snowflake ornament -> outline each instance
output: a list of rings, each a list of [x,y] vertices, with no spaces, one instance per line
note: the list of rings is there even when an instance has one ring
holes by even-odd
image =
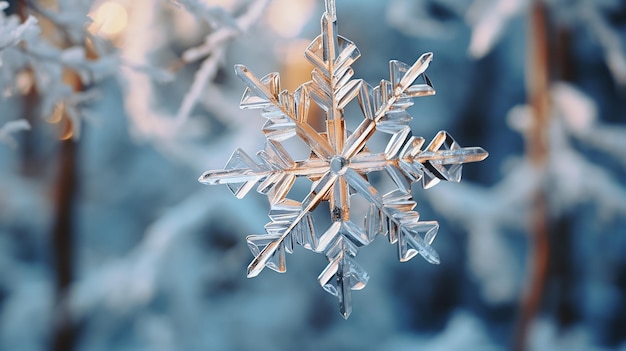
[[[278,73],[271,73],[260,79],[242,64],[235,67],[236,75],[247,84],[240,107],[244,109],[259,109],[266,120],[263,131],[267,140],[265,150],[257,152],[258,160],[239,149],[234,152],[224,170],[206,172],[198,180],[206,185],[226,184],[238,198],[242,198],[259,183],[257,190],[268,197],[271,206],[270,221],[265,227],[267,234],[247,236],[247,243],[255,257],[248,267],[248,277],[255,277],[266,267],[281,273],[286,271],[286,253],[292,253],[296,244],[312,251],[325,254],[330,262],[318,277],[321,287],[338,298],[341,315],[346,318],[351,314],[351,290],[360,290],[367,284],[369,276],[355,259],[360,247],[367,246],[379,235],[387,236],[390,243],[397,245],[400,260],[404,262],[419,254],[431,263],[439,264],[439,256],[431,245],[437,233],[438,223],[434,221],[421,221],[411,194],[411,183],[422,181],[424,188],[432,187],[441,180],[460,182],[463,163],[482,161],[489,154],[480,147],[462,148],[443,130],[423,149],[425,139],[413,136],[408,123],[413,119],[405,110],[413,104],[411,98],[436,94],[429,80],[424,74],[432,58],[432,53],[425,53],[411,66],[398,61],[390,61],[390,81],[384,80],[375,88],[360,79],[353,79],[352,63],[361,55],[354,43],[338,35],[335,0],[325,0],[326,10],[321,19],[322,34],[316,38],[306,50],[305,56],[314,66],[312,80],[303,84],[294,92],[281,91]],[[310,148],[311,156],[305,160],[295,161],[282,144],[285,140],[297,136]],[[378,171],[385,171],[394,182],[396,190],[383,195],[368,181],[367,174]],[[315,231],[312,212],[323,201],[329,202],[332,224],[323,231]],[[364,119],[354,132],[348,132],[343,109],[356,98]],[[350,196],[360,196],[369,203],[369,210],[363,224],[351,220]],[[308,122],[310,102],[317,104],[326,113],[326,132],[318,132]],[[306,177],[312,181],[311,190],[301,202],[287,197],[297,177]],[[392,135],[383,153],[372,153],[365,145],[376,131]],[[424,83],[413,84],[422,75]]]

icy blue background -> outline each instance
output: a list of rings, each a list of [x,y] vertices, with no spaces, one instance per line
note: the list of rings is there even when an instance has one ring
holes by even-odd
[[[256,138],[243,147],[252,155],[263,144],[260,115],[245,113],[250,122],[227,126],[201,105],[194,110],[194,120],[211,131],[184,142],[204,151],[193,166],[167,150],[169,146],[134,137],[125,112],[120,80],[110,79],[97,86],[102,95],[90,108],[98,123],[87,123],[78,147],[78,191],[73,213],[75,281],[70,299],[77,329],[77,350],[505,350],[511,343],[521,296],[526,288],[529,236],[524,228],[499,227],[497,242],[480,250],[504,250],[515,291],[499,300],[488,298],[490,286],[472,270],[470,261],[482,252],[468,243],[468,227],[432,205],[429,190],[414,189],[423,219],[440,221],[440,233],[434,244],[443,262],[434,267],[418,257],[407,263],[398,263],[395,248],[381,239],[359,253],[359,261],[372,277],[366,289],[353,293],[354,312],[347,322],[338,314],[335,298],[321,290],[315,278],[326,264],[324,257],[299,248],[288,259],[288,274],[280,275],[268,270],[255,279],[244,278],[250,256],[244,235],[262,232],[269,204],[257,193],[237,201],[225,187],[204,187],[196,181],[203,170],[222,166],[236,145],[226,142],[248,128]],[[422,52],[433,51],[436,57],[427,72],[437,90],[437,96],[418,99],[412,109],[414,134],[430,139],[439,130],[446,129],[464,146],[481,146],[491,153],[486,161],[465,167],[464,182],[492,188],[511,171],[510,161],[524,156],[524,139],[506,123],[508,110],[527,101],[524,80],[526,47],[524,18],[513,19],[492,52],[478,61],[466,55],[470,34],[467,24],[443,7],[432,7],[434,17],[445,22],[452,32],[447,38],[425,39],[404,35],[383,20],[387,1],[339,1],[339,32],[355,42],[364,56],[354,65],[355,73],[372,84],[387,76],[387,62],[390,58],[412,63]],[[529,345],[531,350],[626,350],[626,212],[606,213],[606,205],[626,203],[626,150],[623,143],[612,155],[572,138],[571,148],[608,174],[623,192],[602,194],[591,202],[550,191],[553,201],[574,201],[550,221],[551,262],[538,320],[532,325]],[[0,144],[0,350],[48,350],[55,318],[53,250],[51,241],[52,203],[57,166],[58,143],[50,126],[39,122],[30,133],[20,134],[16,151]],[[598,109],[599,122],[623,131],[626,121],[626,91],[612,79],[596,42],[581,28],[573,26],[571,50],[572,84],[592,98]],[[268,28],[262,24],[232,46],[218,78],[230,103],[235,108],[244,85],[234,78],[230,66],[244,62],[259,75],[285,67],[268,51],[254,43],[282,40],[266,38]],[[157,86],[160,99],[154,109],[175,112],[197,67],[180,70],[176,82]],[[626,6],[608,15],[624,43]],[[2,99],[0,111],[13,119],[20,116],[19,103]],[[299,37],[311,39],[319,33],[317,13]],[[183,51],[173,40],[167,45],[174,54]],[[449,198],[445,201],[464,203],[477,199]],[[592,184],[598,180],[584,174],[585,181]],[[494,220],[484,213],[485,223]]]

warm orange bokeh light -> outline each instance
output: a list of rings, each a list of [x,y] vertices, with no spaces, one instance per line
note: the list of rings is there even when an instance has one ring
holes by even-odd
[[[268,18],[267,22],[271,29],[281,36],[288,38],[293,38],[300,34],[304,26],[312,15],[315,8],[315,2],[311,0],[300,0],[296,1],[292,0],[275,0],[270,3],[268,10]]]
[[[95,35],[99,35],[108,38],[114,38],[120,34],[125,29],[128,24],[128,13],[125,7],[118,3],[113,1],[106,1],[99,6],[93,11],[90,14],[94,22],[88,28],[91,33]]]

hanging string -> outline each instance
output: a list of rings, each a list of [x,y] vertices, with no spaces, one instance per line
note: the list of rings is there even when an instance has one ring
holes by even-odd
[[[326,14],[332,19],[336,19],[336,5],[335,0],[325,0]]]

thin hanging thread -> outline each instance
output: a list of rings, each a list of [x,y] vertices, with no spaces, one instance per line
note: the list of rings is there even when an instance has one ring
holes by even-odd
[[[325,5],[326,9],[325,11],[329,18],[330,17],[332,19],[336,19],[336,4],[335,0],[325,0]]]

